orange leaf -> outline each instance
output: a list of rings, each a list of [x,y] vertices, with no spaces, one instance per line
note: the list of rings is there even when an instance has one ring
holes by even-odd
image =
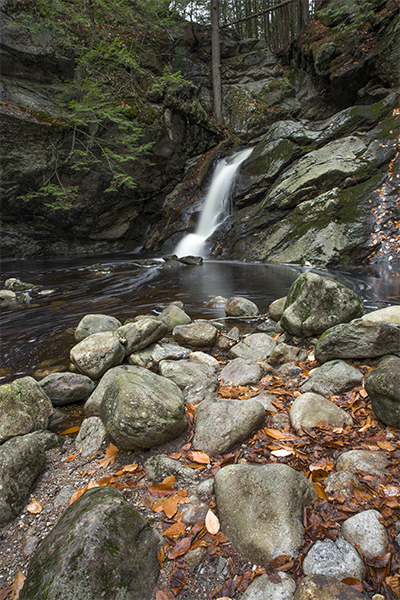
[[[153,485],[148,488],[148,492],[154,496],[159,497],[169,496],[174,493],[175,476],[170,476],[165,478],[162,483]]]
[[[10,600],[18,600],[18,599],[26,578],[24,574],[20,571],[19,570],[11,586],[11,593]]]
[[[377,441],[377,445],[383,450],[390,452],[396,450],[396,447],[394,446],[388,441],[382,440],[384,441]]]
[[[130,473],[136,471],[138,467],[138,464],[136,463],[134,464],[126,465],[122,467],[122,471]]]
[[[74,460],[76,458],[77,454],[76,452],[74,453],[73,454],[68,456],[65,460],[65,462],[70,462]]]
[[[5,599],[9,594],[11,590],[9,589],[4,588],[0,590],[0,600],[5,600]]]
[[[178,505],[177,499],[174,495],[173,497],[169,497],[164,499],[157,502],[152,506],[152,510],[157,513],[164,511],[164,512],[168,518],[172,518],[176,514]]]
[[[175,600],[175,597],[172,592],[160,590],[156,592],[156,600]]]
[[[327,496],[323,487],[320,483],[314,482],[314,484],[313,484],[317,493],[318,497],[325,500],[328,500]]]
[[[176,543],[170,550],[168,554],[168,560],[172,560],[184,554],[190,549],[191,543],[191,539],[190,537],[186,537]]]
[[[274,439],[280,440],[281,439],[285,439],[286,435],[281,431],[267,428],[264,428],[264,431],[266,434]]]
[[[63,431],[62,431],[60,435],[66,435],[74,433],[76,433],[80,430],[80,426],[73,426],[75,427],[71,427]]]
[[[212,534],[212,535],[216,535],[218,532],[220,528],[220,524],[218,519],[211,509],[209,509],[205,519],[205,526],[208,532]]]
[[[32,514],[37,514],[41,513],[42,509],[43,509],[42,504],[38,501],[36,499],[32,498],[31,502],[26,506],[26,510]]]
[[[165,553],[163,547],[161,547],[159,552],[158,555],[158,561],[161,568],[163,567],[163,565],[165,557]]]
[[[98,463],[100,467],[105,468],[114,463],[116,459],[116,457],[118,453],[118,448],[114,445],[111,442],[106,450],[106,453],[103,459],[99,460]]]
[[[196,463],[203,464],[210,464],[211,460],[209,456],[203,452],[201,451],[191,451],[187,453],[187,458],[192,461]]]
[[[181,522],[177,523],[175,523],[168,528],[168,529],[164,531],[162,535],[172,537],[172,538],[177,537],[183,533],[186,529],[186,524]]]
[[[356,578],[352,577],[347,577],[340,581],[345,584],[362,593],[363,593],[363,585],[361,581]]]

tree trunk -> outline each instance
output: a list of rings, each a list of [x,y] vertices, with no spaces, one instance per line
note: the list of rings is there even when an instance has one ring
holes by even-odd
[[[215,117],[219,123],[222,123],[222,92],[221,77],[220,54],[219,18],[219,13],[218,0],[211,0],[211,22],[212,32],[211,36],[212,48],[212,76],[213,86],[214,108]]]

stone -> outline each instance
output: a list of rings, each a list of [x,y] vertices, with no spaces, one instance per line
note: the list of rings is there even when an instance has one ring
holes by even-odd
[[[125,357],[125,350],[116,334],[111,332],[103,332],[93,334],[85,338],[71,349],[70,354],[71,361],[81,373],[95,380],[100,379],[107,370],[121,363]]]
[[[307,358],[307,353],[304,349],[286,344],[282,342],[277,344],[268,359],[269,363],[275,366],[294,361],[301,362],[305,361]]]
[[[339,581],[335,578],[319,574],[317,575],[308,575],[302,580],[294,595],[294,600],[319,600],[323,599],[330,600],[366,600],[368,598],[353,588]]]
[[[193,448],[202,451],[211,456],[224,453],[235,444],[243,441],[255,430],[262,426],[265,416],[265,410],[262,404],[254,400],[241,401],[237,400],[220,400],[216,401],[204,401],[196,408],[196,422],[195,433],[192,444]]]
[[[127,355],[137,352],[162,339],[166,334],[168,330],[167,325],[162,321],[155,317],[149,316],[145,316],[133,322],[130,322],[118,328],[115,332],[121,343],[125,347],[125,351]]]
[[[342,453],[339,457],[336,463],[336,471],[348,471],[355,474],[358,471],[362,471],[369,474],[377,476],[383,476],[386,472],[386,468],[389,463],[386,453],[382,451],[353,450]]]
[[[103,375],[94,391],[84,404],[83,411],[86,415],[93,415],[98,416],[100,413],[100,406],[107,388],[115,378],[119,374],[131,371],[134,371],[134,367],[130,365],[120,365],[110,369]]]
[[[360,580],[362,579],[364,568],[364,564],[361,558],[353,546],[345,540],[339,538],[335,541],[328,539],[315,542],[306,555],[303,562],[303,572],[307,575],[324,575],[335,578],[340,581],[348,577],[353,577]]]
[[[393,306],[389,306],[382,309],[371,312],[364,315],[361,319],[374,322],[382,321],[390,323],[397,325],[400,325],[400,305],[395,305]]]
[[[354,500],[355,488],[362,488],[361,484],[354,474],[349,471],[344,470],[337,472],[331,473],[324,481],[325,492],[329,495],[336,496],[343,496],[347,500]]]
[[[24,377],[14,381],[11,383],[0,386],[0,444],[13,437],[19,435],[23,435],[37,430],[46,429],[49,425],[53,412],[53,407],[51,401],[33,377]]]
[[[296,588],[296,585],[294,581],[290,576],[283,572],[276,572],[280,579],[279,583],[272,582],[267,574],[262,575],[254,580],[246,590],[242,596],[242,600],[293,600],[293,594]]]
[[[259,310],[256,304],[246,298],[240,297],[232,297],[225,303],[225,315],[233,317],[253,317],[259,315]]]
[[[204,522],[209,509],[209,504],[201,501],[196,495],[193,495],[188,498],[189,503],[182,505],[182,520],[184,523],[193,525],[200,522]]]
[[[30,563],[20,600],[54,600],[61,597],[65,600],[113,600],[125,598],[132,600],[150,600],[156,587],[160,569],[157,558],[161,545],[161,536],[151,528],[147,520],[136,511],[124,498],[121,492],[111,487],[102,487],[88,490],[64,512],[56,525],[36,550]]]
[[[400,357],[389,355],[381,359],[376,368],[367,373],[365,380],[365,388],[371,400],[373,410],[378,419],[387,425],[400,429]]]
[[[219,368],[219,364],[218,360],[211,356],[203,352],[197,351],[195,352],[191,352],[188,356],[189,360],[195,361],[198,362],[205,364],[209,366],[215,370]]]
[[[76,342],[79,342],[85,338],[95,333],[104,332],[115,332],[117,328],[122,325],[120,321],[114,317],[101,314],[88,314],[83,317],[76,328],[74,335]]]
[[[235,386],[242,385],[255,384],[259,382],[262,376],[262,368],[254,361],[249,359],[237,358],[228,363],[222,370],[220,374],[220,378],[226,386],[230,384]]]
[[[33,484],[39,475],[44,471],[46,462],[45,449],[41,439],[31,434],[11,438],[0,446],[0,526],[4,526],[14,520],[22,510],[29,497],[30,491]]]
[[[176,460],[171,458],[166,455],[161,454],[149,458],[144,464],[146,472],[146,478],[154,484],[161,483],[167,476],[175,476],[176,480],[181,483],[185,483],[192,482],[196,477],[196,472],[192,469]]]
[[[132,367],[132,370],[118,375],[107,389],[100,407],[100,416],[108,433],[113,439],[119,448],[132,449],[136,447],[149,448],[171,440],[179,436],[187,428],[183,395],[177,386],[170,380],[140,367]]]
[[[227,298],[221,296],[217,296],[206,302],[205,306],[208,308],[224,308],[225,305],[228,300]]]
[[[212,379],[200,380],[193,384],[186,386],[183,391],[186,403],[197,404],[205,400],[212,400],[216,399],[218,395],[219,385],[215,378],[210,378]]]
[[[78,451],[81,450],[81,454],[83,457],[90,456],[96,453],[101,447],[106,438],[106,430],[100,418],[93,416],[85,419],[82,423],[79,431],[75,439],[75,446]]]
[[[269,307],[268,312],[270,319],[271,319],[276,322],[279,322],[283,314],[287,298],[286,296],[281,298],[280,298],[272,302]]]
[[[388,537],[386,529],[379,520],[383,517],[378,511],[371,509],[359,513],[349,518],[342,523],[341,532],[342,537],[354,546],[357,544],[361,553],[369,560],[373,559],[374,557],[384,555],[386,552],[388,541]]]
[[[301,392],[313,392],[328,397],[332,395],[339,395],[351,390],[356,387],[361,385],[363,377],[360,371],[342,360],[333,360],[325,363],[320,367],[313,370],[300,386]]]
[[[317,497],[314,487],[303,475],[285,464],[269,464],[258,466],[238,464],[225,466],[218,471],[214,479],[217,507],[222,531],[242,557],[267,568],[271,560],[281,555],[297,557],[302,543],[303,535],[303,526],[302,521],[303,507]]]
[[[167,306],[157,318],[163,322],[167,327],[169,334],[173,331],[174,327],[178,325],[185,325],[191,323],[191,318],[179,307],[175,305]]]
[[[271,411],[276,412],[276,408],[273,404],[277,397],[271,394],[259,394],[261,395],[253,396],[250,400],[255,400],[264,406],[264,410],[267,411]]]
[[[320,362],[325,362],[336,358],[345,359],[372,358],[391,354],[400,355],[400,326],[380,321],[378,322],[366,321],[362,319],[357,319],[347,324],[341,324],[327,330],[319,339],[315,347],[315,358]]]
[[[174,342],[160,341],[160,343],[152,344],[148,346],[140,351],[130,354],[129,359],[129,363],[131,364],[148,368],[157,367],[161,360],[178,360],[188,358],[190,350],[181,346]]]
[[[4,289],[2,290],[0,290],[0,300],[4,301],[5,302],[12,302],[16,300],[17,299],[17,295],[13,291]]]
[[[96,387],[94,382],[87,376],[76,373],[51,373],[38,382],[52,402],[53,406],[61,406],[75,402],[79,402],[87,399],[92,393]]]
[[[280,322],[284,330],[292,335],[300,337],[308,337],[321,334],[328,329],[340,323],[346,323],[361,316],[363,312],[363,304],[361,298],[351,290],[339,282],[330,278],[323,277],[311,272],[304,272],[296,279],[289,290],[283,314]]]
[[[217,336],[217,329],[212,325],[204,321],[196,321],[187,325],[179,325],[174,328],[172,334],[176,342],[180,344],[197,347],[211,346],[215,343]]]
[[[334,427],[344,427],[347,425],[353,425],[353,421],[350,415],[341,409],[332,402],[324,397],[311,392],[307,392],[297,397],[290,408],[290,421],[292,426],[296,431],[303,427],[315,427],[319,422],[323,421]]]
[[[226,335],[222,335],[217,341],[217,347],[222,350],[227,350],[234,344],[238,343],[240,338],[240,330],[236,327],[232,327]]]
[[[229,358],[238,358],[249,359],[257,362],[264,361],[271,355],[276,346],[276,341],[270,336],[264,333],[255,333],[248,336],[242,341],[231,348],[229,352]]]
[[[197,382],[205,382],[211,378],[215,378],[215,369],[206,364],[189,360],[182,360],[176,361],[162,360],[159,364],[159,370],[161,375],[173,381],[181,389],[194,384]]]

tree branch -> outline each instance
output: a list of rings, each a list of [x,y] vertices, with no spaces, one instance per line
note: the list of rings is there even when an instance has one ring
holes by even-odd
[[[263,15],[269,12],[271,12],[290,3],[297,1],[295,0],[284,0],[284,1],[280,3],[266,9],[258,13],[254,14],[251,15],[232,22],[228,24],[220,26],[220,29],[226,28],[236,24],[250,20]]]

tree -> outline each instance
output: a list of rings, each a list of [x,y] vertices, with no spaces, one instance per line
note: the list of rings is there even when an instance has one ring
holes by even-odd
[[[211,0],[211,5],[210,9],[211,13],[211,27],[212,31],[211,35],[212,49],[212,76],[213,86],[214,108],[215,117],[219,123],[222,123],[222,92],[221,75],[220,52],[219,18],[219,5],[218,0]]]

